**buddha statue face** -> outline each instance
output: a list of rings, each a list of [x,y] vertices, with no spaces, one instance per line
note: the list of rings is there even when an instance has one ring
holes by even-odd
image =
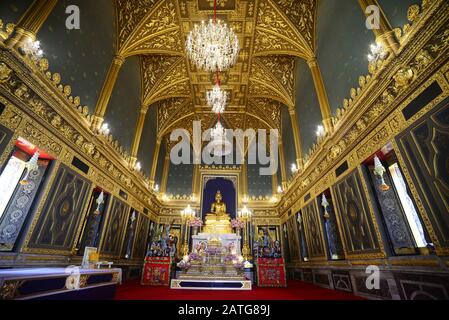
[[[220,191],[219,190],[216,194],[215,199],[217,203],[221,203],[222,199],[222,196]]]

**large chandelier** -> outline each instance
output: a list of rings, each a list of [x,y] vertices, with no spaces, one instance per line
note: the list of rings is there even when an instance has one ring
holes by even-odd
[[[240,48],[238,38],[234,31],[221,21],[216,19],[216,0],[214,3],[214,18],[207,23],[203,22],[199,25],[195,25],[193,29],[188,36],[186,44],[187,53],[192,61],[198,69],[211,72],[222,71],[231,68],[237,61]]]
[[[225,109],[228,99],[228,94],[226,91],[222,90],[218,82],[211,91],[206,92],[206,99],[207,103],[212,109],[212,111],[218,114],[223,113]]]

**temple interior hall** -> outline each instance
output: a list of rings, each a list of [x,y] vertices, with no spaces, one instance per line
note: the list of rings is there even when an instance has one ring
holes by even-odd
[[[282,300],[449,300],[449,0],[0,0],[0,300],[227,300],[253,301]]]

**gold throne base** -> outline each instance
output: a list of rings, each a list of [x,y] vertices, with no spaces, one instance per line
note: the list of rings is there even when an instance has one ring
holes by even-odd
[[[205,226],[203,230],[203,233],[214,234],[232,234],[231,220],[229,216],[229,215],[222,214],[224,215],[211,214],[207,214],[206,217],[206,221]]]

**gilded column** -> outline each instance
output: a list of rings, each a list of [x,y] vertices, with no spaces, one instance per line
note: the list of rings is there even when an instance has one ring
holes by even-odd
[[[133,142],[131,149],[131,157],[130,164],[131,168],[134,168],[136,164],[137,160],[138,152],[140,145],[141,138],[144,126],[146,116],[148,108],[143,106],[142,105],[136,125],[134,137]]]
[[[22,44],[28,39],[35,41],[37,34],[53,10],[59,0],[35,0],[25,13],[20,19],[16,27],[14,36],[9,39],[7,43],[10,47],[18,48]]]
[[[248,167],[247,160],[245,157],[243,164],[241,165],[242,175],[242,199],[244,199],[248,197]]]
[[[158,137],[154,150],[152,165],[150,175],[150,186],[152,189],[155,185],[155,179],[158,162],[161,144],[161,139],[159,138]]]
[[[312,75],[319,103],[323,121],[323,124],[327,133],[330,133],[332,130],[332,126],[331,111],[329,102],[327,94],[325,88],[321,72],[316,57],[313,57],[307,61]]]
[[[274,196],[278,194],[278,179],[277,170],[276,173],[272,175],[272,195]]]
[[[164,161],[163,174],[162,173],[161,189],[160,187],[161,193],[165,193],[167,189],[168,180],[170,165],[170,150],[167,149]]]
[[[376,37],[376,41],[382,44],[390,53],[395,54],[398,52],[400,45],[398,40],[385,14],[382,9],[377,0],[358,0],[359,3],[366,17],[369,18],[373,13],[366,10],[370,6],[376,6],[379,10],[379,29],[373,28],[372,29]]]
[[[282,186],[283,190],[286,190],[287,188],[287,173],[286,169],[285,154],[282,139],[282,137],[280,137],[279,146],[279,158],[281,173],[282,182]]]
[[[295,110],[292,107],[289,111],[292,127],[295,146],[296,154],[296,159],[297,167],[299,168],[301,167],[302,157],[302,148],[300,131],[298,121]]]
[[[95,113],[92,125],[92,128],[95,132],[99,130],[104,120],[104,118],[110,98],[118,76],[120,70],[125,60],[125,58],[119,55],[116,55],[113,60],[110,67],[104,83],[96,106]]]
[[[195,197],[195,198],[199,195],[200,181],[200,165],[196,164],[194,166],[193,180],[192,183],[192,192]]]

